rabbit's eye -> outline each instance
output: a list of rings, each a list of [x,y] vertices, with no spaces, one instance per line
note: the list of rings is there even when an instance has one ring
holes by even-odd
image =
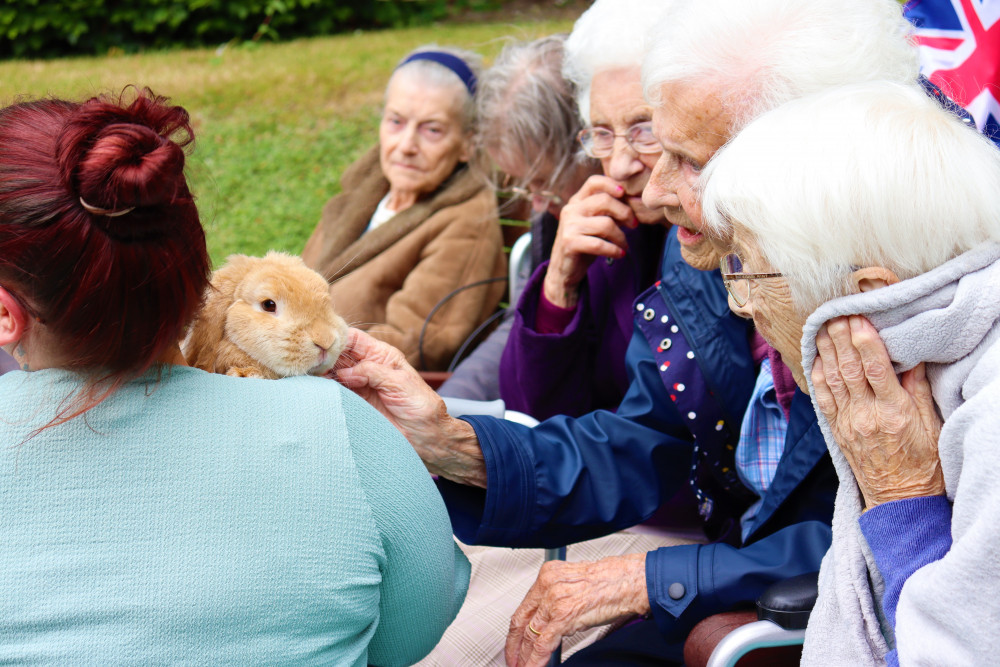
[[[277,305],[274,300],[268,299],[264,299],[260,305],[264,312],[275,313],[277,309]]]

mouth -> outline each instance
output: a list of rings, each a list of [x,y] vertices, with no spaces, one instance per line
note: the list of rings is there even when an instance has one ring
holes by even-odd
[[[686,227],[678,226],[678,240],[681,244],[691,246],[701,243],[704,239],[704,234],[700,232],[692,230]]]

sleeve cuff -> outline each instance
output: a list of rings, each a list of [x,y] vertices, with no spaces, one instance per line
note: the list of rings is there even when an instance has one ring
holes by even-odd
[[[520,428],[528,431],[527,427],[494,418],[470,415],[462,418],[473,426],[481,446],[487,473],[487,488],[484,494],[480,489],[472,512],[466,512],[466,523],[460,527],[456,524],[456,535],[465,543],[504,546],[517,546],[518,536],[530,534],[537,501],[534,461],[530,455],[530,448],[517,446],[522,439],[517,432]],[[452,500],[459,500],[458,496],[444,496],[454,520],[455,513],[451,508]],[[478,525],[472,526],[480,508]]]
[[[698,562],[701,549],[711,547],[695,544],[663,547],[648,553],[646,561],[646,582],[652,616],[662,633],[668,634],[675,625],[677,620],[688,608],[698,595]]]
[[[859,518],[859,526],[875,557],[880,570],[886,575],[893,571],[902,570],[913,572],[920,567],[943,557],[951,547],[951,529],[952,507],[946,496],[929,496],[897,500],[882,504],[865,511]]]
[[[545,295],[543,290],[539,296],[538,306],[536,314],[535,327],[536,331],[541,334],[561,334],[573,320],[578,308],[564,308],[550,302]]]

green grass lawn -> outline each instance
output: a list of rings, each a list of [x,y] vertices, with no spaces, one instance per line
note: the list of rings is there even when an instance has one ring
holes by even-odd
[[[188,164],[189,177],[198,201],[213,261],[217,266],[230,253],[262,254],[272,248],[298,253],[318,219],[324,201],[338,191],[341,171],[376,140],[382,91],[394,64],[409,50],[424,43],[452,44],[476,50],[491,60],[509,36],[524,40],[571,28],[570,22],[538,22],[529,24],[454,24],[298,40],[279,44],[254,44],[98,58],[0,62],[0,102],[6,104],[20,97],[56,96],[78,100],[100,92],[117,91],[129,84],[147,86],[187,108],[195,121],[196,145]]]

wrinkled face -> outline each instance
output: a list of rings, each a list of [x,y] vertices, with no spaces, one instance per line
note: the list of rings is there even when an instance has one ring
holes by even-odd
[[[391,78],[387,91],[385,107],[380,125],[380,165],[393,193],[418,197],[433,192],[452,173],[459,162],[467,162],[470,156],[470,140],[462,126],[462,105],[461,90],[451,86],[442,87],[425,85],[418,79],[404,74]]]
[[[729,118],[720,101],[704,86],[665,84],[660,89],[662,104],[653,110],[653,131],[664,149],[653,170],[643,194],[644,203],[650,208],[662,210],[667,220],[678,227],[678,238],[683,258],[693,267],[703,270],[717,269],[721,256],[728,250],[728,241],[711,237],[703,232],[700,203],[694,189],[702,168],[715,153],[728,139]]]
[[[578,176],[570,175],[563,179],[559,190],[553,191],[551,181],[555,167],[546,155],[537,156],[519,153],[504,152],[493,146],[487,147],[487,151],[498,168],[508,176],[513,183],[520,184],[530,193],[532,210],[537,213],[545,211],[558,218],[565,203],[572,197],[589,175],[590,169],[585,165],[581,165]]]
[[[624,136],[633,125],[652,120],[652,110],[643,97],[641,82],[641,68],[637,66],[598,71],[592,78],[590,96],[590,121],[592,127],[606,129],[617,135],[611,155],[600,159],[603,174],[616,181],[626,190],[622,198],[634,211],[638,220],[643,223],[662,223],[666,222],[660,210],[647,207],[642,201],[642,194],[660,154],[640,154],[626,142]]]
[[[789,367],[798,386],[804,391],[808,391],[803,372],[801,353],[801,340],[807,315],[799,313],[794,306],[787,281],[782,277],[749,279],[749,298],[744,306],[738,306],[730,294],[729,303],[731,310],[739,316],[752,319],[757,330],[764,339],[781,354],[783,362]],[[730,250],[742,259],[744,273],[757,274],[776,273],[775,269],[764,258],[754,237],[736,223]]]
[[[346,343],[347,325],[334,311],[327,283],[322,277],[304,268],[290,275],[250,275],[237,289],[226,319],[226,337],[251,357],[281,376],[305,375],[321,375],[332,367]]]

